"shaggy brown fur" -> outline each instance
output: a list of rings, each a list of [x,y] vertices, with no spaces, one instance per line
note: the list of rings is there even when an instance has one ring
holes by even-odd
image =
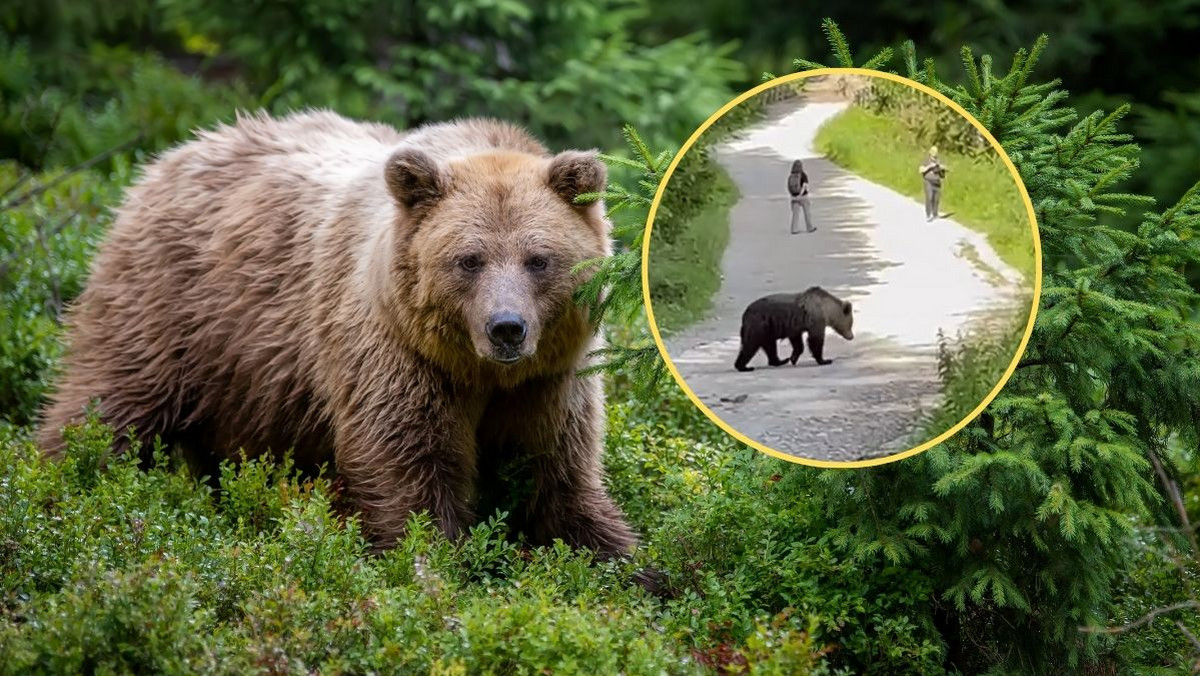
[[[447,535],[457,536],[473,521],[477,484],[495,481],[486,471],[514,453],[525,458],[532,492],[518,517],[536,544],[559,538],[609,555],[630,550],[636,538],[602,485],[603,393],[598,379],[576,376],[594,342],[587,312],[571,300],[579,279],[569,271],[578,262],[610,253],[609,227],[602,203],[574,206],[575,195],[604,189],[605,169],[594,153],[571,151],[553,156],[519,128],[486,119],[437,124],[402,134],[386,126],[353,122],[325,111],[282,118],[244,117],[167,153],[132,187],[96,260],[87,288],[70,312],[65,372],[43,416],[41,442],[50,455],[62,453],[61,427],[80,419],[89,399],[98,398],[103,419],[144,442],[158,435],[208,466],[244,447],[249,453],[294,448],[300,463],[332,461],[362,512],[367,533],[382,547],[392,546],[412,511],[429,509]]]
[[[754,371],[748,364],[760,348],[766,352],[770,366],[779,366],[788,362],[778,358],[776,342],[787,338],[794,348],[789,360],[794,366],[803,352],[803,337],[806,332],[810,352],[819,365],[829,364],[832,360],[824,359],[823,350],[825,329],[828,325],[846,340],[853,340],[853,317],[851,303],[840,300],[819,287],[812,287],[802,293],[776,294],[760,298],[749,305],[743,314],[741,333],[741,350],[735,362],[735,368],[740,371]]]

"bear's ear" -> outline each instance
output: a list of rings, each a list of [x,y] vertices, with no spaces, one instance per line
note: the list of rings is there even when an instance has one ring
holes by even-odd
[[[844,301],[842,304],[842,310],[844,315],[850,315],[852,311],[852,304],[848,301]]]
[[[445,195],[447,181],[444,173],[433,158],[420,150],[408,148],[399,149],[388,159],[385,170],[385,178],[390,192],[399,203],[409,208],[431,204]]]
[[[588,205],[575,203],[577,197],[583,194],[603,192],[606,187],[607,173],[605,164],[600,160],[596,151],[578,151],[573,150],[560,153],[551,160],[549,167],[548,186],[570,204],[583,207]]]

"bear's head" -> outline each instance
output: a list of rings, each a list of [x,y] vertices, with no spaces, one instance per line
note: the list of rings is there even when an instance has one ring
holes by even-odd
[[[592,334],[586,311],[575,302],[573,294],[584,277],[574,270],[579,263],[610,253],[609,224],[601,201],[576,205],[576,197],[605,190],[607,170],[595,152],[568,151],[552,156],[498,149],[448,160],[415,148],[401,148],[389,158],[385,174],[390,193],[400,207],[395,241],[405,274],[402,280],[410,311],[417,313],[423,338],[438,343],[422,349],[432,357],[476,367],[528,370],[535,364],[574,362]]]
[[[841,336],[847,340],[853,340],[853,315],[852,306],[849,301],[840,301],[836,310],[829,314],[833,315],[827,319],[830,326]]]

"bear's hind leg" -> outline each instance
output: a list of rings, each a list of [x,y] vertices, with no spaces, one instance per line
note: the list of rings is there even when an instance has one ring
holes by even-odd
[[[135,367],[114,370],[75,360],[69,357],[64,376],[42,411],[38,425],[38,442],[44,453],[51,458],[59,458],[67,450],[63,432],[65,427],[83,422],[88,408],[95,402],[99,419],[114,429],[113,453],[124,453],[135,440],[141,443],[140,452],[143,460],[148,460],[155,436],[167,436],[179,418],[178,393],[170,389],[164,379],[144,375]],[[135,436],[131,438],[128,433],[131,427]],[[109,363],[118,364],[119,360],[114,359]]]
[[[743,338],[741,349],[734,365],[737,370],[743,372],[753,371],[754,367],[749,367],[748,364],[758,352],[759,345]]]

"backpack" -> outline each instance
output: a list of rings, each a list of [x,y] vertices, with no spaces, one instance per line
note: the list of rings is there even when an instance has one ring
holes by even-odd
[[[803,173],[791,173],[788,178],[788,182],[787,184],[790,195],[797,196],[801,195],[803,180],[805,177]]]

